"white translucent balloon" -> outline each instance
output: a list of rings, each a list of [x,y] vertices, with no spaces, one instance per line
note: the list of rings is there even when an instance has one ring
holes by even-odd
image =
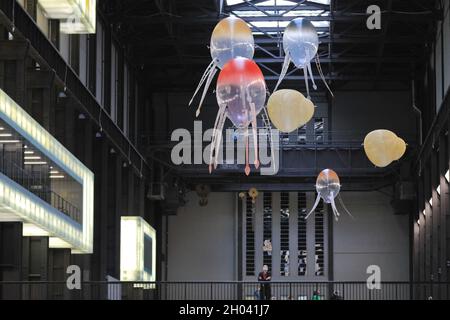
[[[317,195],[316,200],[313,207],[307,215],[305,219],[306,219],[316,210],[321,198],[326,203],[331,205],[332,210],[336,220],[337,220],[340,215],[335,202],[336,197],[340,201],[341,205],[348,214],[353,218],[353,217],[347,209],[339,195],[340,189],[341,187],[339,178],[335,171],[328,169],[324,169],[318,176],[316,182],[316,187]]]
[[[254,42],[254,38],[251,30],[245,21],[235,16],[230,16],[218,22],[212,33],[210,43],[210,51],[212,59],[211,63],[206,69],[189,103],[190,106],[203,84],[205,85],[203,91],[196,113],[196,117],[200,114],[201,108],[209,88],[218,69],[223,69],[227,62],[238,57],[246,58],[251,60],[253,57],[255,49]]]
[[[252,59],[254,54],[254,40],[252,32],[246,23],[246,22],[239,18],[231,16],[222,20],[218,23],[213,31],[211,38],[210,47],[211,56],[221,70],[227,62],[236,57],[242,57]]]
[[[214,168],[217,167],[218,153],[220,148],[223,126],[228,117],[236,127],[243,131],[247,131],[245,146],[246,144],[246,161],[245,174],[250,175],[249,154],[249,127],[251,123],[252,130],[254,151],[255,158],[254,164],[257,169],[259,167],[258,152],[257,116],[265,106],[266,96],[266,86],[263,74],[260,69],[254,61],[243,57],[238,57],[229,61],[220,72],[217,82],[216,95],[219,108],[214,126],[213,134],[210,153],[210,173],[214,163]]]
[[[319,44],[319,40],[317,32],[313,24],[309,21],[303,18],[296,18],[289,23],[284,32],[283,39],[283,46],[285,54],[289,54],[292,61],[297,68],[304,68],[312,61],[317,53]]]
[[[325,85],[332,95],[334,95],[325,79],[320,63],[319,58],[317,55],[319,46],[319,37],[315,27],[311,22],[304,18],[296,18],[289,23],[285,29],[283,36],[283,48],[285,53],[285,57],[279,79],[277,83],[274,91],[276,91],[287,73],[291,60],[298,69],[303,69],[307,94],[310,99],[308,77],[312,82],[313,88],[317,89],[311,67],[311,62],[315,60],[318,72]]]
[[[319,175],[316,181],[316,188],[317,192],[322,199],[327,203],[332,203],[335,197],[339,194],[340,188],[340,181],[338,176],[334,170],[328,169],[324,169]]]

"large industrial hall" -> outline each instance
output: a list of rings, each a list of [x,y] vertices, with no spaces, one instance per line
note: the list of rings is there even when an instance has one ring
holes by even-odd
[[[450,137],[450,1],[439,0],[0,0],[0,300],[131,300],[212,301],[228,300],[255,307],[235,312],[263,314],[280,299],[299,304],[314,300],[450,300],[450,208],[449,197]],[[189,304],[178,315],[189,314]]]

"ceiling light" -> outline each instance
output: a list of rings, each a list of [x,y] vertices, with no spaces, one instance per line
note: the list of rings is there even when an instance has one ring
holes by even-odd
[[[37,161],[35,162],[24,162],[25,165],[44,165],[48,163],[44,161]]]
[[[433,201],[431,197],[428,202],[429,202],[430,206],[433,206]]]
[[[226,0],[227,5],[234,5],[239,4],[244,2],[244,0]]]
[[[0,144],[5,143],[20,143],[20,140],[0,140]]]
[[[445,173],[445,177],[448,183],[449,182],[450,182],[449,172],[450,170],[447,170],[446,175]]]
[[[50,179],[62,179],[66,177],[63,175],[50,175]]]
[[[59,174],[59,171],[55,170],[51,170],[50,173],[51,174]]]
[[[440,192],[441,190],[440,185],[439,185],[436,190],[439,195],[442,194]]]
[[[13,134],[7,133],[0,133],[0,137],[11,137],[12,135]]]
[[[422,212],[425,217],[426,215],[426,211],[425,208]]]
[[[39,156],[25,156],[24,159],[27,160],[39,160],[42,158]]]
[[[24,154],[34,154],[34,151],[30,151],[32,150],[28,151],[24,151]]]

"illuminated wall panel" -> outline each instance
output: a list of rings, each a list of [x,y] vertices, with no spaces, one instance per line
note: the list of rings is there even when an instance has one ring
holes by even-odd
[[[47,18],[52,19],[57,19],[61,20],[60,26],[62,32],[71,34],[78,33],[95,33],[96,23],[96,0],[39,0],[39,4],[44,12]]]
[[[121,217],[121,240],[120,251],[121,257],[120,259],[121,271],[120,281],[156,281],[156,232],[143,218],[127,216],[125,217]]]

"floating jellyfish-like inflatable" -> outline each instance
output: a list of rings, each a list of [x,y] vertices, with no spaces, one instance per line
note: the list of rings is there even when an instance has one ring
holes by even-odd
[[[313,207],[310,211],[305,218],[306,219],[314,212],[318,205],[321,198],[326,203],[331,205],[336,221],[340,215],[335,203],[335,198],[338,198],[342,206],[347,213],[353,218],[353,217],[350,213],[346,208],[342,200],[339,195],[340,189],[341,187],[339,178],[335,171],[328,169],[324,169],[318,176],[316,182],[316,187],[317,195],[316,200]]]
[[[196,112],[196,116],[199,115],[203,101],[215,75],[219,69],[223,69],[226,63],[232,59],[238,57],[242,57],[252,59],[255,51],[253,34],[247,24],[242,19],[232,16],[230,16],[220,21],[213,30],[210,43],[210,50],[212,61],[205,71],[195,92],[189,103],[191,105],[195,97],[202,86],[205,82],[205,86]]]
[[[318,71],[324,83],[332,95],[333,94],[326,81],[322,71],[318,55],[319,39],[317,32],[313,24],[305,18],[296,18],[289,23],[284,32],[283,37],[283,46],[285,54],[285,58],[277,85],[275,86],[275,92],[287,73],[291,60],[296,67],[304,70],[305,81],[307,92],[307,97],[310,98],[309,89],[308,74],[311,79],[314,89],[317,89],[312,72],[311,61],[315,59]]]
[[[255,62],[246,58],[239,57],[230,60],[222,69],[217,80],[216,93],[219,109],[215,122],[211,145],[209,170],[212,171],[212,167],[216,168],[218,161],[218,154],[220,147],[223,128],[226,118],[229,118],[234,125],[240,130],[244,132],[246,137],[246,163],[245,172],[248,176],[250,172],[249,157],[249,127],[251,123],[252,129],[255,159],[254,164],[257,169],[259,167],[258,150],[257,116],[265,106],[266,96],[266,86],[263,74]]]
[[[311,101],[303,96],[303,94],[295,90],[287,89],[283,89],[274,92],[270,97],[267,104],[268,114],[271,121],[278,130],[284,133],[289,133],[295,130],[309,122],[314,114],[315,107]]]
[[[406,144],[404,140],[400,138],[394,133],[388,130],[380,129],[371,132],[365,137],[364,142],[364,150],[368,158],[375,166],[383,168],[389,166],[393,161],[397,161],[403,156],[406,151]]]

